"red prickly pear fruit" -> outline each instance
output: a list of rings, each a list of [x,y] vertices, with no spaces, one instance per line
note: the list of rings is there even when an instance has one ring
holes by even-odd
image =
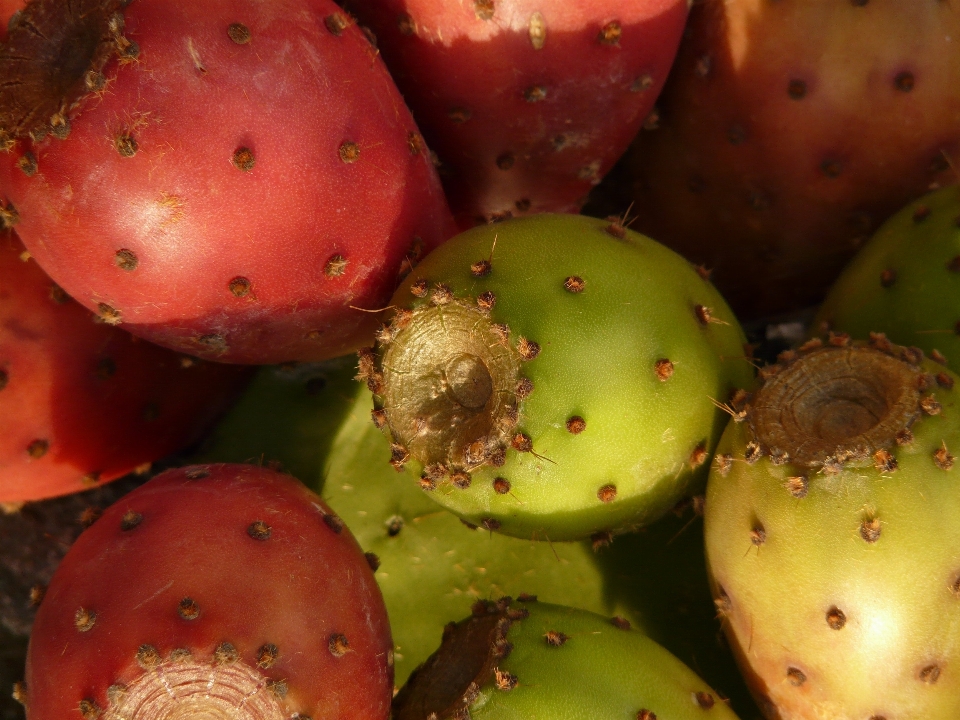
[[[250,376],[249,370],[187,358],[139,339],[101,322],[62,291],[28,257],[14,235],[0,233],[0,502],[10,503],[33,500],[77,492],[114,479],[184,447],[199,438],[227,406]]]
[[[315,720],[386,720],[393,690],[392,645],[385,609],[369,563],[350,531],[321,499],[292,477],[256,466],[222,464],[190,466],[165,472],[111,506],[74,544],[55,574],[38,611],[28,651],[24,692],[29,720],[52,720],[73,717],[136,720],[160,717],[233,717],[246,720],[281,720],[307,716]]]
[[[886,218],[933,187],[953,182],[960,149],[960,14],[954,4],[942,2],[876,2],[841,0],[834,2],[771,2],[767,0],[708,0],[696,3],[670,79],[659,101],[659,128],[641,133],[629,163],[634,175],[634,227],[714,270],[713,279],[744,321],[816,305],[856,250]]]
[[[437,152],[447,193],[461,227],[513,215],[542,212],[577,212],[588,194],[624,152],[653,107],[675,55],[687,15],[687,0],[637,0],[627,3],[610,0],[472,0],[457,3],[444,0],[360,0],[348,6],[377,34],[378,46],[432,148]]]
[[[0,205],[35,258],[59,285],[102,318],[146,339],[182,352],[227,362],[258,363],[324,359],[354,351],[376,328],[376,317],[363,309],[380,309],[415,259],[452,235],[455,229],[439,180],[411,115],[367,35],[331,0],[303,4],[294,0],[102,1],[80,14],[61,0],[36,0],[27,5],[0,51],[0,76],[16,78],[0,90]],[[40,36],[62,44],[44,47]],[[41,60],[59,58],[53,70]]]

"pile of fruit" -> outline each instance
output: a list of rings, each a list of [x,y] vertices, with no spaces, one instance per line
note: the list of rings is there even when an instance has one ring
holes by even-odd
[[[638,720],[954,720],[960,716],[960,495],[955,476],[960,434],[960,9],[947,0],[458,0],[0,0],[0,684],[0,720],[447,720],[524,718]]]

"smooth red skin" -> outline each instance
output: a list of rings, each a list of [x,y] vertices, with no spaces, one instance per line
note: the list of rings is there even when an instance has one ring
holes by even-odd
[[[289,715],[298,712],[317,720],[381,720],[387,717],[393,688],[392,643],[383,599],[364,554],[346,526],[338,535],[321,518],[332,512],[321,499],[293,478],[254,465],[209,465],[210,477],[190,481],[182,468],[165,472],[111,506],[73,545],[52,579],[33,626],[26,666],[29,720],[61,720],[77,716],[79,702],[87,697],[108,708],[107,688],[116,682],[128,684],[143,673],[134,657],[142,644],[153,645],[165,659],[174,648],[190,648],[196,661],[211,661],[215,647],[226,640],[237,648],[241,661],[255,669],[258,648],[272,642],[280,651],[275,665],[261,671],[266,678],[286,681]],[[97,613],[95,627],[81,634],[74,625],[75,612],[81,607]],[[348,637],[350,651],[336,659],[328,650],[328,638],[337,632]],[[190,597],[200,606],[199,618],[184,621],[177,612],[182,598]],[[267,540],[253,540],[246,530],[256,519],[268,523],[273,531]],[[143,521],[133,530],[121,531],[121,518],[130,510],[143,514]]]
[[[183,356],[136,338],[119,329],[98,322],[90,312],[71,300],[61,304],[51,299],[52,282],[33,261],[21,261],[22,247],[11,234],[0,235],[0,368],[9,378],[0,393],[0,502],[30,501],[77,492],[123,476],[141,465],[155,461],[198,440],[242,388],[250,375],[249,369],[191,360],[191,367],[182,367]],[[36,460],[27,451],[29,445],[40,438],[49,442],[47,453]],[[105,378],[99,363],[110,359],[117,370]],[[152,406],[157,416],[149,421],[144,415]],[[89,478],[90,473],[99,473],[96,482]]]
[[[126,35],[141,46],[139,61],[118,67],[113,60],[105,73],[112,78],[102,96],[86,98],[65,142],[49,138],[34,147],[40,170],[29,178],[15,164],[31,144],[26,140],[0,158],[0,188],[19,211],[18,233],[41,265],[68,292],[93,311],[103,302],[121,312],[124,329],[176,350],[226,362],[259,363],[322,359],[347,353],[368,342],[378,318],[357,308],[381,309],[398,283],[404,260],[419,237],[423,254],[456,232],[435,171],[426,153],[412,154],[407,138],[416,126],[380,59],[356,24],[334,37],[323,20],[338,9],[331,0],[206,0],[191,2],[136,0],[125,10]],[[123,158],[113,146],[113,136],[133,124],[140,151]],[[249,147],[257,160],[253,170],[243,173],[231,164],[235,149]],[[233,43],[226,32],[232,21],[248,25],[253,38],[246,46]],[[119,270],[114,255],[123,248],[135,252],[140,262],[134,271]],[[327,277],[324,264],[336,253],[348,260],[343,276]],[[340,159],[339,148],[347,140],[359,144],[360,158],[349,165]],[[237,276],[252,282],[250,294],[237,298],[228,287]],[[203,335],[221,335],[229,348],[224,352],[198,341]],[[191,42],[206,71],[198,72],[189,50]]]
[[[483,218],[528,212],[578,212],[588,193],[627,148],[653,107],[675,55],[687,15],[687,0],[586,0],[497,0],[492,20],[478,20],[472,0],[357,0],[347,6],[375,31],[381,52],[432,148],[443,162],[442,178],[458,222],[466,228]],[[538,50],[531,44],[528,23],[532,13],[541,12],[546,28],[545,46]],[[623,27],[618,46],[599,43],[599,30],[614,19]],[[417,29],[414,35],[403,35],[397,21],[404,12],[414,19]],[[534,86],[546,87],[546,100],[528,103],[523,92]],[[468,108],[472,117],[459,125],[448,116],[453,108]],[[516,160],[509,170],[498,168],[497,159],[509,151]],[[645,91],[631,91],[632,84],[646,74],[652,81]],[[558,151],[554,141],[560,135],[568,137],[568,147]]]
[[[817,305],[848,260],[884,219],[933,186],[955,183],[957,163],[960,155],[960,21],[956,7],[941,3],[772,3],[765,0],[708,0],[695,6],[671,78],[659,101],[660,129],[641,132],[629,163],[635,178],[632,228],[653,237],[713,271],[712,279],[742,319],[765,317]],[[916,85],[910,93],[895,89],[894,79],[901,71],[913,71]],[[792,78],[806,81],[807,93],[800,101],[790,98],[787,89]],[[840,177],[826,177],[820,166],[825,159],[837,159],[844,165]],[[731,128],[742,128],[741,143],[730,142]]]

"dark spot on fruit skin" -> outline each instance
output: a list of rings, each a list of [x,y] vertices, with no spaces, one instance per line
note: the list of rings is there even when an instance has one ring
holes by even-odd
[[[534,383],[528,378],[519,378],[515,388],[515,393],[518,400],[524,400],[532,394],[534,390]]]
[[[228,287],[229,291],[236,297],[246,297],[250,292],[251,288],[251,284],[250,280],[242,276],[238,276],[229,281]]]
[[[614,616],[610,621],[613,626],[619,629],[624,630],[629,630],[631,627],[629,620],[619,616]]]
[[[695,469],[703,465],[709,455],[706,448],[706,442],[703,441],[697,445],[691,453],[689,461],[691,468]]]
[[[761,523],[757,523],[750,529],[750,538],[752,544],[758,547],[764,544],[766,540],[766,532],[764,527]]]
[[[97,705],[95,701],[91,699],[85,699],[80,701],[79,708],[80,713],[84,720],[96,720],[101,716],[102,712],[101,708]]]
[[[349,649],[349,644],[346,636],[340,633],[331,635],[328,641],[328,648],[330,653],[335,657],[341,657],[347,653]]]
[[[673,376],[674,372],[674,364],[669,359],[661,358],[656,361],[654,365],[655,371],[658,378],[661,382],[665,382]]]
[[[266,669],[272,667],[278,658],[279,652],[276,645],[268,643],[262,646],[257,650],[256,663],[259,668]]]
[[[143,519],[143,515],[140,513],[132,510],[128,510],[121,519],[120,528],[124,532],[129,531],[139,526]]]
[[[914,88],[915,80],[912,73],[904,71],[897,74],[894,80],[895,87],[902,92],[909,92]]]
[[[517,343],[517,349],[522,359],[528,361],[535,359],[541,353],[541,347],[537,342],[526,339],[528,338],[520,337]]]
[[[545,87],[540,85],[532,86],[523,91],[523,98],[529,103],[536,103],[545,100],[547,95],[547,91]]]
[[[97,306],[98,315],[101,321],[109,325],[119,325],[122,321],[122,315],[120,311],[105,303],[100,302]]]
[[[135,253],[128,249],[121,249],[116,252],[115,257],[115,263],[117,267],[128,272],[137,269],[139,262]]]
[[[142,669],[147,670],[152,669],[161,663],[161,658],[156,648],[152,645],[144,644],[139,647],[135,657],[138,664]]]
[[[491,532],[498,530],[501,526],[500,522],[494,518],[484,518],[481,522],[481,526],[485,529]]]
[[[324,24],[329,32],[336,37],[340,37],[343,33],[351,24],[350,18],[339,12],[335,12],[325,17]]]
[[[61,288],[55,284],[50,287],[50,298],[57,304],[66,304],[70,299],[69,295]]]
[[[410,15],[406,13],[403,13],[398,17],[397,24],[398,29],[402,35],[411,36],[416,33],[416,26],[414,21]]]
[[[266,523],[258,519],[250,524],[247,529],[247,533],[253,540],[264,541],[270,538],[272,533],[272,528]]]
[[[365,552],[364,555],[369,567],[370,567],[371,571],[375,572],[379,569],[381,562],[379,556],[372,552]]]
[[[229,38],[238,45],[244,45],[250,42],[251,38],[251,33],[248,27],[241,23],[233,23],[228,26],[227,33]]]
[[[103,358],[98,361],[96,369],[96,376],[101,380],[106,380],[115,375],[117,368],[115,361],[111,358]]]
[[[518,683],[518,679],[516,675],[510,673],[495,667],[495,685],[498,690],[509,691],[516,687]]]
[[[615,500],[617,495],[617,490],[615,485],[612,484],[608,484],[601,487],[597,492],[597,496],[600,501],[604,503],[609,503]]]
[[[945,471],[949,470],[953,467],[955,459],[953,455],[949,453],[944,442],[933,454],[934,461],[938,468]]]
[[[479,260],[471,265],[471,274],[476,277],[484,277],[490,274],[492,266],[489,260]]]
[[[97,617],[96,613],[82,607],[75,612],[74,624],[78,632],[84,633],[90,631],[95,625]]]
[[[793,79],[788,84],[788,94],[791,99],[798,100],[804,98],[807,92],[807,85],[803,80]]]
[[[895,283],[897,276],[897,271],[891,268],[887,268],[882,271],[880,275],[880,283],[882,287],[887,288],[891,287]]]
[[[451,121],[457,124],[463,124],[472,118],[472,114],[467,108],[453,108],[448,112],[448,116]]]
[[[191,468],[185,471],[185,476],[187,479],[194,480],[203,479],[209,477],[210,473],[208,468],[200,466]]]
[[[509,493],[511,489],[511,485],[508,480],[502,477],[496,477],[493,482],[493,488],[497,494],[501,495]]]
[[[249,172],[255,167],[255,158],[252,151],[246,147],[241,147],[235,150],[231,159],[232,163],[235,167],[243,172]]]
[[[871,544],[877,542],[881,534],[881,524],[879,519],[875,517],[869,517],[861,521],[860,528],[860,537],[866,542]]]
[[[920,670],[918,677],[921,682],[928,684],[934,684],[938,681],[941,672],[939,667],[936,665],[929,665]]]
[[[498,168],[504,171],[510,170],[515,165],[515,156],[509,152],[505,152],[498,156],[495,161]]]
[[[360,148],[358,144],[347,140],[346,142],[342,143],[338,151],[341,161],[348,164],[356,162],[360,156]]]
[[[18,160],[18,166],[23,173],[28,177],[32,177],[37,172],[38,168],[37,160],[35,155],[28,151],[23,154]]]
[[[826,159],[820,164],[820,169],[824,176],[831,179],[835,179],[841,175],[843,168],[839,160],[831,159]]]
[[[826,621],[829,627],[834,630],[840,630],[846,625],[847,619],[843,611],[833,605],[826,613]]]
[[[602,27],[598,35],[598,40],[601,44],[610,45],[618,45],[620,41],[622,33],[622,27],[618,21],[613,20]]]
[[[798,687],[804,684],[807,679],[806,675],[798,668],[790,667],[787,672],[787,678],[791,685]]]
[[[546,644],[552,647],[559,647],[565,644],[570,637],[565,634],[555,630],[549,630],[544,635],[544,637]]]
[[[323,514],[322,517],[323,522],[336,534],[340,534],[344,528],[344,524],[341,518],[333,514]]]
[[[493,308],[496,303],[496,297],[494,293],[490,291],[486,291],[477,296],[477,304],[479,309],[485,312],[489,312]]]
[[[647,709],[642,709],[638,711],[636,716],[636,720],[658,720],[657,716],[654,712]]]
[[[586,421],[580,416],[573,416],[566,421],[566,429],[572,434],[577,435],[583,432],[586,428]]]
[[[569,292],[576,294],[580,293],[584,290],[585,284],[583,278],[576,276],[568,276],[564,282],[564,288]]]
[[[40,459],[49,451],[49,442],[44,439],[37,439],[30,442],[26,449],[29,456],[34,459]]]
[[[526,434],[521,432],[514,435],[511,441],[511,446],[519,452],[531,452],[533,447],[531,438]]]
[[[711,694],[703,691],[695,693],[695,700],[700,707],[706,710],[710,709],[715,705],[715,700]]]
[[[197,603],[190,597],[185,597],[178,604],[178,615],[185,620],[193,620],[199,617],[200,609]]]
[[[114,142],[115,149],[123,157],[127,158],[132,157],[137,153],[139,146],[135,138],[130,133],[122,133],[115,137]]]
[[[214,651],[213,659],[215,664],[220,665],[226,665],[236,663],[239,659],[239,653],[233,644],[225,641],[219,644]]]

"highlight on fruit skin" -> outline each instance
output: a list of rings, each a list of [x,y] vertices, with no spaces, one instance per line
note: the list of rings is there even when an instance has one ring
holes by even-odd
[[[387,720],[393,688],[393,649],[386,612],[368,559],[341,519],[316,495],[290,476],[252,465],[203,463],[164,472],[116,502],[80,536],[60,564],[40,604],[32,632],[21,693],[30,720],[50,720],[81,716],[85,720],[147,720],[192,716],[246,720],[279,720],[308,717],[318,720]]]
[[[955,375],[914,348],[895,345],[879,332],[860,342],[838,332],[783,353],[778,363],[760,370],[765,383],[746,400],[744,417],[730,423],[717,449],[708,484],[705,507],[705,543],[713,596],[727,637],[754,696],[767,718],[850,717],[875,718],[917,717],[946,718],[960,714],[956,619],[960,594],[959,524],[960,494],[956,486],[954,453],[960,448],[960,420]]]
[[[542,717],[554,720],[573,720],[584,717],[689,720],[714,718],[728,720],[737,718],[720,696],[684,664],[621,617],[609,618],[579,609],[539,602],[535,596],[521,595],[516,599],[480,600],[474,604],[471,617],[446,625],[440,647],[410,678],[393,700],[394,720],[440,720],[469,717],[479,720],[496,720],[520,717]]]
[[[405,281],[392,299],[393,317],[377,334],[377,346],[359,352],[359,375],[375,396],[374,422],[390,435],[393,466],[408,469],[425,492],[472,525],[525,538],[568,540],[629,529],[651,522],[703,486],[709,458],[736,388],[748,386],[753,374],[739,324],[716,290],[685,260],[652,240],[629,231],[619,222],[567,215],[542,215],[469,230],[431,254]]]

